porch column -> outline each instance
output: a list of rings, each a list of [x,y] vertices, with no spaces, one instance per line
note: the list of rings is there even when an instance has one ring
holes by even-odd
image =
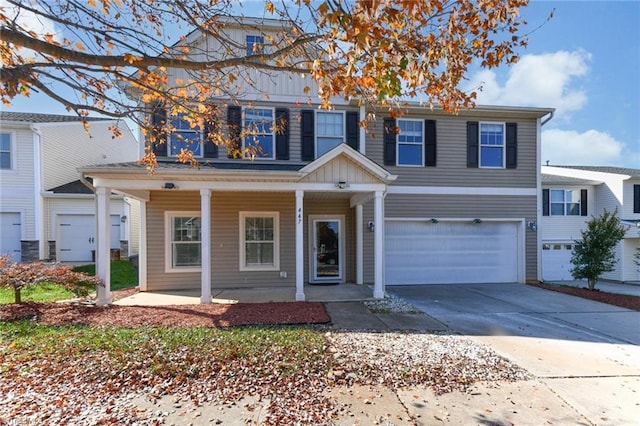
[[[95,192],[96,200],[97,237],[96,252],[96,274],[103,282],[104,286],[98,286],[97,291],[97,306],[104,306],[111,303],[110,278],[110,230],[111,226],[110,221],[110,188],[102,187],[97,187]]]
[[[384,297],[383,268],[384,259],[383,254],[384,219],[383,208],[383,191],[375,191],[374,208],[374,251],[375,255],[374,276],[374,286],[373,297],[379,299]]]
[[[211,303],[211,189],[200,189],[201,201],[201,304],[206,304]]]
[[[355,220],[356,228],[356,284],[363,284],[363,217],[363,207],[360,203],[355,206],[355,212],[356,216]]]
[[[147,274],[147,201],[139,201],[140,205],[139,214],[139,243],[138,266],[139,287],[141,291],[148,291]]]
[[[304,216],[303,209],[303,203],[304,191],[300,190],[295,191],[296,201],[296,214],[295,236],[296,240],[295,245],[295,255],[296,271],[295,275],[296,279],[296,293],[295,297],[296,301],[305,301],[304,286],[304,251],[303,228],[303,220]]]

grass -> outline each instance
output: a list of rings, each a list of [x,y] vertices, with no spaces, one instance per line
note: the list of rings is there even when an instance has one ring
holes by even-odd
[[[73,293],[61,286],[49,283],[38,284],[40,285],[29,286],[23,289],[21,293],[22,302],[52,302],[60,300],[70,299],[76,297]],[[112,291],[137,286],[137,273],[131,262],[125,260],[111,261],[111,277],[110,286]],[[14,289],[0,288],[0,304],[14,303]],[[95,275],[95,263],[74,268],[75,271],[84,272],[90,275]]]

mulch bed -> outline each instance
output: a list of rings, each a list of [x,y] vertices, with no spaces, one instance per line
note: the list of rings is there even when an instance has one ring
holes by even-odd
[[[629,295],[616,294],[595,290],[596,291],[585,288],[538,283],[529,283],[529,285],[545,289],[563,293],[617,306],[636,311],[640,311],[640,297]]]
[[[148,326],[181,327],[203,326],[208,327],[228,327],[246,325],[301,324],[318,324],[330,322],[330,318],[325,309],[323,304],[310,302],[279,302],[277,303],[254,303],[156,306],[122,306],[112,305],[105,307],[98,307],[90,305],[65,303],[29,303],[0,305],[0,321],[6,321],[26,319],[45,325],[78,325],[101,326],[142,327]]]

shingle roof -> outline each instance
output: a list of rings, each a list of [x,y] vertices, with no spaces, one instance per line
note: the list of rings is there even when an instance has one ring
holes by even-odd
[[[605,166],[575,166],[553,165],[549,165],[554,167],[563,168],[583,170],[589,171],[606,173],[619,174],[629,175],[633,177],[640,177],[640,169],[628,168]]]
[[[587,185],[591,185],[603,183],[601,181],[597,181],[586,179],[556,175],[546,174],[542,173],[541,176],[541,182],[544,184],[564,184]]]
[[[89,188],[79,180],[77,180],[59,186],[48,190],[57,194],[93,194],[90,188]],[[88,181],[91,182],[91,178],[87,178]]]
[[[0,111],[0,121],[9,121],[31,123],[43,123],[66,122],[96,121],[108,121],[113,119],[97,117],[80,117],[76,115],[68,115],[48,114],[38,113],[22,112]]]

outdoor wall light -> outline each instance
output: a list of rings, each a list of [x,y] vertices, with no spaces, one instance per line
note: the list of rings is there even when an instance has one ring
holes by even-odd
[[[478,224],[482,223],[482,220],[478,218],[475,218],[473,221],[473,223]]]
[[[431,221],[431,223],[435,224],[439,223],[438,219],[434,218],[432,218]]]
[[[336,183],[336,187],[340,189],[345,189],[347,187],[347,183],[344,181],[340,181]]]
[[[528,228],[532,230],[533,231],[537,231],[537,225],[536,221],[528,221],[527,224]]]
[[[127,217],[128,216],[125,215],[121,216],[120,220],[123,224],[124,223],[127,221]]]
[[[374,232],[375,228],[375,223],[373,221],[369,221],[368,224],[368,228],[370,232]]]
[[[165,189],[176,189],[176,188],[175,184],[170,182],[166,182],[163,187]]]

